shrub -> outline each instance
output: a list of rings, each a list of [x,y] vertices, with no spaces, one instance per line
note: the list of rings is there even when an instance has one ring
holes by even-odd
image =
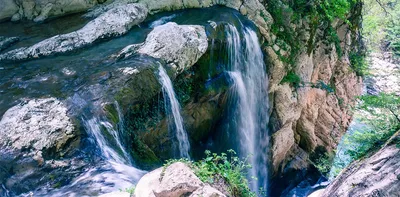
[[[257,197],[256,193],[251,191],[248,185],[248,181],[246,177],[247,171],[252,166],[247,162],[247,158],[243,159],[239,159],[236,155],[236,152],[232,150],[228,150],[229,156],[225,153],[217,154],[209,151],[205,151],[206,157],[202,160],[196,162],[190,161],[186,159],[178,159],[168,160],[164,167],[168,166],[175,162],[183,162],[193,169],[195,174],[203,182],[212,184],[218,181],[221,177],[227,184],[229,193],[235,197]]]
[[[289,71],[285,77],[281,80],[281,84],[285,83],[289,83],[289,84],[297,89],[299,86],[300,88],[301,80],[300,76],[299,76],[295,73],[293,71]]]
[[[365,58],[365,54],[360,54],[355,52],[351,52],[349,53],[350,65],[352,69],[356,74],[358,76],[365,76],[369,75],[369,68],[368,63]]]

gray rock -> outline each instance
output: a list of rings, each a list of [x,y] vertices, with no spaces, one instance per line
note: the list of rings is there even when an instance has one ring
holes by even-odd
[[[77,147],[79,140],[74,124],[67,114],[67,109],[63,103],[54,98],[32,100],[15,106],[6,111],[0,122],[0,166],[2,166],[0,173],[0,182],[4,183],[6,187],[12,191],[22,192],[26,192],[38,186],[38,184],[51,181],[56,182],[60,179],[68,179],[68,176],[52,177],[56,174],[62,174],[71,172],[71,169],[65,169],[69,166],[72,166],[73,160],[59,161],[50,160],[50,158],[60,158],[66,155],[73,154]],[[75,169],[82,167],[82,166],[73,165]]]
[[[19,38],[15,37],[6,37],[0,36],[0,51],[4,50],[14,44],[19,41]]]
[[[0,147],[7,149],[14,150],[23,154],[36,158],[36,160],[43,160],[43,155],[50,151],[54,151],[60,153],[69,140],[75,137],[75,128],[71,120],[67,114],[67,109],[63,104],[63,103],[54,98],[31,100],[29,102],[23,103],[13,107],[6,111],[0,122]]]
[[[190,197],[226,197],[221,192],[210,186],[203,183],[186,164],[180,162],[176,162],[165,168],[159,168],[147,174],[140,179],[136,187],[135,192],[135,197],[160,197],[181,196],[190,195]]]
[[[400,174],[400,149],[394,144],[385,147],[370,157],[359,161],[354,162],[349,166],[326,188],[321,196],[322,197],[363,196],[399,196],[400,192],[400,180],[397,178]]]
[[[116,55],[119,58],[128,57],[135,53],[146,55],[156,58],[162,59],[179,73],[188,68],[198,61],[199,58],[206,52],[208,45],[207,38],[204,27],[196,25],[178,25],[175,23],[170,22],[170,23],[155,27],[154,30],[149,33],[144,43],[127,46],[120,53]]]
[[[109,2],[107,5],[107,3],[97,6],[89,11],[89,12],[84,15],[84,17],[93,18],[97,17],[111,9],[112,9],[119,6],[137,2],[137,0],[116,0],[114,1],[107,1]]]
[[[0,0],[0,21],[2,21],[12,17],[15,13],[17,13],[19,8],[18,7],[14,0]]]
[[[62,53],[66,52],[89,45],[97,40],[124,34],[131,28],[144,20],[147,15],[147,9],[143,6],[139,4],[126,4],[128,5],[119,6],[111,9],[90,22],[82,28],[76,31],[66,34],[55,36],[42,41],[30,47],[25,47],[13,50],[4,54],[0,55],[0,61],[5,60],[21,60],[35,58],[52,55],[58,53]]]
[[[203,187],[198,189],[189,196],[190,197],[226,197],[226,195],[225,195],[216,189],[210,186],[207,185]]]
[[[22,19],[34,20],[36,22],[41,22],[46,19],[50,17],[54,17],[66,15],[79,12],[85,11],[93,7],[98,4],[103,3],[103,0],[69,0],[67,1],[61,0],[5,0],[0,0],[0,21],[12,18],[12,21],[18,21]]]

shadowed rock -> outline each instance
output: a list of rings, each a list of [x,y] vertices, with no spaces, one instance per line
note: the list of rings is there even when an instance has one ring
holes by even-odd
[[[19,38],[15,37],[8,37],[0,36],[0,51],[4,50],[14,44],[19,41]]]
[[[59,53],[63,53],[87,46],[98,40],[124,34],[135,25],[136,25],[143,21],[147,16],[147,9],[143,6],[139,4],[126,4],[128,5],[119,6],[109,10],[90,22],[82,28],[76,31],[69,33],[55,36],[42,41],[30,47],[25,47],[13,50],[4,54],[0,55],[0,61],[5,60],[22,60],[36,58],[43,56],[47,56]]]

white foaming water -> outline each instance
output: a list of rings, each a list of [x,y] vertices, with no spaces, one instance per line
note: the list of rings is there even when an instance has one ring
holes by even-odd
[[[235,112],[233,118],[236,123],[236,129],[239,135],[240,149],[240,155],[245,156],[250,155],[249,160],[252,166],[249,175],[252,177],[257,177],[258,181],[251,181],[251,189],[258,192],[259,188],[267,189],[268,171],[267,167],[268,159],[268,134],[267,130],[268,118],[268,80],[262,54],[257,35],[252,29],[245,28],[241,36],[237,28],[231,25],[227,25],[226,31],[228,47],[229,62],[230,70],[229,75],[234,83],[233,92],[234,90],[235,103],[233,107]]]
[[[106,121],[101,121],[99,118],[95,117],[89,120],[83,120],[86,130],[93,136],[96,141],[97,144],[100,149],[103,156],[108,160],[123,164],[131,164],[129,157],[121,143],[119,138],[118,131],[117,131],[113,128],[112,124]],[[104,136],[103,133],[102,129],[105,129],[109,134],[113,136],[113,140],[114,140],[116,144],[118,149],[122,152],[122,155],[120,154],[111,147]]]
[[[190,158],[189,154],[190,146],[190,145],[187,134],[184,128],[183,123],[183,119],[180,113],[180,105],[176,97],[173,87],[172,83],[165,69],[160,65],[158,75],[159,73],[159,81],[162,86],[163,93],[165,101],[166,111],[171,113],[174,123],[175,131],[179,144],[180,157]]]
[[[167,16],[162,17],[157,20],[153,21],[149,26],[150,28],[154,28],[154,27],[162,25],[168,22],[177,16],[176,14],[171,14],[173,15]]]

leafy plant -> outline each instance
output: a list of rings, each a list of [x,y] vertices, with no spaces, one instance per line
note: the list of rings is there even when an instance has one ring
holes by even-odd
[[[126,188],[122,190],[121,188],[120,191],[129,193],[130,195],[134,194],[135,190],[135,186],[133,184],[133,186]]]
[[[301,81],[300,75],[299,77],[295,72],[291,71],[289,71],[285,77],[281,80],[281,84],[285,83],[289,83],[290,84],[294,87],[296,88],[300,87]]]
[[[314,164],[315,166],[322,174],[327,175],[330,171],[332,164],[333,160],[333,156],[327,153],[324,154],[316,160]]]
[[[365,76],[369,75],[369,68],[368,63],[365,58],[365,54],[361,54],[357,52],[353,52],[353,51],[349,53],[349,55],[350,63],[351,67],[358,77],[359,76]]]
[[[233,196],[238,197],[257,197],[256,193],[252,192],[248,186],[248,181],[246,177],[247,171],[252,166],[247,162],[247,158],[243,159],[237,158],[235,150],[228,150],[229,156],[225,153],[218,154],[209,152],[211,151],[205,151],[206,157],[202,160],[195,162],[190,161],[187,159],[180,159],[168,160],[164,167],[168,166],[175,162],[183,162],[193,169],[196,176],[198,176],[201,181],[212,184],[222,179],[227,183],[229,193]]]
[[[400,127],[399,110],[400,112],[400,97],[393,94],[380,93],[379,95],[364,95],[359,97],[360,101],[356,108],[358,111],[358,115],[356,115],[357,121],[364,126],[358,127],[344,136],[341,143],[344,144],[338,146],[346,147],[343,152],[350,158],[344,161],[340,161],[341,158],[336,158],[340,160],[335,162],[334,170],[331,174],[331,177],[338,175],[343,168],[352,161],[357,160],[379,149],[394,135],[399,131]],[[398,143],[395,140],[394,143]]]

